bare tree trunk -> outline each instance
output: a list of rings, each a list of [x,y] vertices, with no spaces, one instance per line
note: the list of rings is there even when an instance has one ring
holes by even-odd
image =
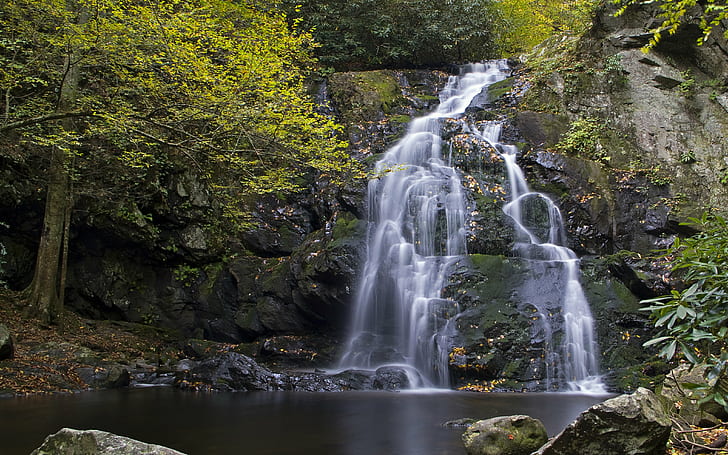
[[[27,304],[26,314],[40,319],[42,323],[60,325],[64,299],[71,209],[72,205],[71,184],[69,173],[69,154],[64,148],[54,147],[52,151],[44,217],[33,280],[23,293]],[[79,67],[75,61],[73,52],[68,50],[65,60],[65,75],[61,85],[57,109],[58,112],[67,112],[75,108],[80,72]],[[74,119],[69,117],[61,121],[62,127],[67,132],[75,131]]]
[[[66,151],[55,148],[52,155],[43,224],[33,280],[24,292],[27,306],[26,312],[29,316],[38,317],[44,324],[58,324],[63,305],[61,298],[65,286],[64,275],[61,271],[64,267],[67,259],[64,253],[64,245],[67,241],[65,230],[66,219],[70,211],[69,196],[69,178],[66,166]]]

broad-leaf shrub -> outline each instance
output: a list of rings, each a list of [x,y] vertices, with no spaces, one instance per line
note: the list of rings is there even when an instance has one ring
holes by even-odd
[[[673,260],[673,274],[679,274],[686,287],[682,290],[673,290],[670,295],[643,301],[652,305],[643,310],[651,311],[655,326],[660,330],[659,335],[643,345],[660,347],[659,356],[669,359],[680,357],[695,365],[707,364],[706,377],[709,386],[692,386],[701,390],[706,400],[714,400],[728,409],[728,384],[723,379],[728,368],[728,353],[726,349],[728,342],[728,224],[722,216],[705,214],[700,219],[690,219],[688,224],[700,230],[698,234],[682,240],[677,239],[665,255]]]

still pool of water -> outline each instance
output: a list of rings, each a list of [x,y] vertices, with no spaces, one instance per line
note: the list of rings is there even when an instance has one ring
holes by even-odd
[[[498,393],[484,394],[460,392],[348,392],[334,393],[266,392],[200,394],[168,388],[147,388],[84,393],[72,395],[0,399],[0,452],[6,455],[27,454],[40,445],[45,437],[63,427],[104,430],[152,443],[161,444],[194,455],[247,454],[348,455],[397,454],[406,455],[465,454],[460,438],[462,430],[442,427],[443,422],[464,417],[487,418],[501,415],[526,414],[542,420],[551,436],[558,433],[583,410],[604,400],[607,396],[554,393]]]

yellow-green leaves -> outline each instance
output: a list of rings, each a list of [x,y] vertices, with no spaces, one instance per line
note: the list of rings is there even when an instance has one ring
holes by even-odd
[[[648,0],[613,0],[619,7],[614,16],[619,16],[625,13],[628,8],[637,4],[646,4],[657,3],[661,11],[658,17],[662,18],[663,22],[657,27],[650,30],[652,36],[647,44],[641,50],[646,53],[655,48],[665,35],[674,35],[686,21],[697,21],[703,33],[697,40],[697,45],[703,45],[711,34],[715,26],[719,25],[721,21],[728,19],[728,3],[724,0],[708,0],[701,2],[694,0]],[[723,34],[728,38],[728,29]],[[698,15],[694,16],[697,11]]]
[[[304,91],[303,80],[314,62],[309,52],[314,46],[310,34],[292,29],[283,13],[259,8],[254,3],[225,0],[5,0],[0,9],[0,90],[3,95],[1,125],[19,125],[15,133],[43,148],[60,136],[57,110],[58,90],[67,71],[63,64],[68,54],[81,76],[73,115],[82,147],[102,161],[115,159],[137,170],[153,167],[154,155],[171,154],[184,157],[202,173],[216,180],[214,186],[227,192],[230,201],[246,193],[295,189],[297,176],[314,168],[329,174],[347,170],[350,162],[338,137],[339,126],[314,111],[314,105]]]

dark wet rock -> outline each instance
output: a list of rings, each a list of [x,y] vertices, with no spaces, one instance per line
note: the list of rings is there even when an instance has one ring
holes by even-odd
[[[221,391],[261,391],[290,390],[290,384],[285,375],[273,372],[259,365],[252,359],[244,355],[232,352],[228,352],[215,357],[190,365],[189,369],[179,373],[175,384],[181,388]]]
[[[508,259],[502,256],[470,255],[467,262],[457,269],[451,278],[450,285],[445,289],[444,296],[456,300],[460,306],[461,313],[457,320],[458,333],[449,357],[450,368],[459,386],[476,381],[509,381],[508,387],[520,390],[526,382],[545,379],[545,370],[530,365],[541,365],[544,357],[543,347],[537,339],[533,345],[530,334],[532,323],[530,311],[515,297],[514,292],[523,281],[523,271],[517,259]]]
[[[131,381],[131,375],[129,370],[125,367],[118,365],[107,365],[109,366],[87,367],[77,368],[75,371],[82,380],[92,389],[111,389],[125,387],[129,386]]]
[[[188,339],[181,343],[181,349],[184,355],[193,359],[205,359],[210,358],[230,349],[229,345],[222,343],[208,340],[198,339]]]
[[[374,372],[370,371],[356,370],[347,370],[342,372],[333,374],[319,373],[289,373],[290,381],[292,390],[298,391],[319,392],[334,392],[354,390],[372,390]]]
[[[639,387],[653,387],[662,379],[669,368],[665,362],[656,358],[654,348],[641,346],[645,341],[654,335],[654,326],[647,312],[641,310],[642,306],[639,300],[621,280],[610,273],[611,262],[622,260],[619,256],[615,258],[598,259],[589,257],[581,260],[582,275],[581,281],[595,321],[595,331],[601,352],[600,365],[604,381],[610,390],[622,392],[634,391]]]
[[[9,359],[13,357],[14,353],[14,344],[13,339],[9,330],[6,325],[0,324],[0,360]]]
[[[536,455],[602,455],[607,453],[625,455],[664,455],[671,428],[671,422],[657,396],[647,389],[641,388],[631,395],[621,395],[594,406],[583,412],[575,421],[538,451]]]
[[[345,324],[350,312],[349,304],[355,291],[358,270],[365,246],[366,222],[348,213],[342,213],[331,222],[326,223],[323,228],[307,238],[305,243],[291,256],[291,280],[295,285],[292,295],[293,300],[302,313],[318,323],[336,327],[340,327]]]
[[[373,379],[373,388],[379,390],[398,390],[411,388],[412,386],[406,369],[402,367],[392,366],[386,366],[378,368],[375,372],[375,375]]]
[[[525,415],[515,415],[513,416],[504,416],[478,421],[468,426],[462,436],[466,451],[470,455],[529,455],[540,448],[548,439],[545,427],[540,421]]]
[[[56,433],[47,437],[41,446],[33,451],[30,455],[137,455],[141,454],[150,455],[184,455],[183,453],[163,446],[145,443],[140,441],[99,430],[80,430],[64,428]]]

